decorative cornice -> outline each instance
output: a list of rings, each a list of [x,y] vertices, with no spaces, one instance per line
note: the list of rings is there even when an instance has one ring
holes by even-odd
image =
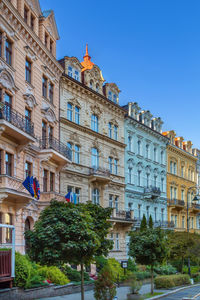
[[[196,162],[198,159],[198,158],[194,156],[195,155],[189,153],[182,149],[177,147],[177,146],[170,144],[168,144],[167,147],[167,152],[170,151],[177,154],[178,155],[183,156],[181,157],[186,157],[195,161],[193,162],[196,163]]]

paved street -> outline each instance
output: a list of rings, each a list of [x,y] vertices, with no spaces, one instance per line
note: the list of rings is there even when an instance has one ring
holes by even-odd
[[[200,295],[197,297],[194,296],[198,296],[196,295],[200,294],[200,285],[198,286],[197,286],[185,289],[178,292],[174,294],[161,298],[161,299],[168,300],[177,300],[181,299],[179,300],[186,298],[191,298],[195,297],[195,300],[200,300]]]

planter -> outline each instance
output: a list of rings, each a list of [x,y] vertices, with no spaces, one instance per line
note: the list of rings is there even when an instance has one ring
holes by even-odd
[[[134,294],[130,293],[128,294],[127,295],[127,300],[141,300],[142,299],[140,294]]]

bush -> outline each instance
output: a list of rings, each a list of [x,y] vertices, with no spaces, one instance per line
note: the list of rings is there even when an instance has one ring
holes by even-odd
[[[106,266],[104,267],[108,267],[110,271],[114,282],[118,282],[119,280],[119,282],[125,279],[124,272],[124,271],[119,262],[114,258],[109,258]]]
[[[148,271],[144,271],[142,272],[135,272],[135,273],[137,280],[143,280],[149,278],[151,278],[151,273]]]
[[[31,274],[31,269],[32,267],[30,262],[25,255],[19,254],[21,253],[16,252],[15,255],[15,273],[14,284],[15,286],[25,288],[30,278]]]
[[[72,269],[71,267],[66,264],[64,265],[60,268],[63,273],[67,276],[70,281],[79,282],[81,281],[81,272],[76,270],[77,269]],[[84,272],[84,279],[85,281],[89,281],[90,279],[89,274],[86,272]]]
[[[45,278],[37,274],[32,277],[30,279],[27,283],[26,286],[27,289],[34,288],[36,287],[48,285],[49,284],[44,282]]]
[[[96,264],[97,272],[100,272],[103,268],[108,262],[108,258],[107,260],[106,258],[102,256],[98,256],[96,257],[95,258]]]
[[[193,278],[195,283],[196,283],[200,282],[200,273],[194,273],[193,275],[192,273],[192,278]]]
[[[195,274],[199,272],[200,271],[200,267],[198,266],[191,266],[191,274]],[[184,266],[183,271],[183,273],[188,274],[188,267],[186,266]]]
[[[135,274],[133,274],[130,279],[131,279],[130,284],[130,292],[133,294],[138,294],[139,291],[142,285],[141,281],[138,281]]]
[[[177,272],[176,268],[169,264],[167,265],[159,265],[155,267],[154,266],[154,271],[156,274],[163,275],[169,275],[176,274]],[[150,271],[150,265],[147,269]]]
[[[107,264],[101,271],[99,274],[98,278],[95,282],[94,292],[94,296],[96,300],[111,300],[115,297],[116,293],[116,286],[114,285],[113,276],[112,272],[111,271],[108,266]]]
[[[137,270],[137,266],[134,260],[130,258],[128,259],[128,263],[127,270],[128,270],[132,272],[138,271]]]
[[[160,276],[156,277],[154,281],[156,289],[166,288],[170,288],[174,287],[179,286],[190,284],[190,277],[187,275],[179,274],[181,275],[174,275]]]
[[[41,267],[39,267],[38,271],[39,275],[49,280],[53,283],[60,285],[65,285],[65,284],[69,283],[69,279],[67,277],[58,267],[54,266],[49,267],[45,266]]]

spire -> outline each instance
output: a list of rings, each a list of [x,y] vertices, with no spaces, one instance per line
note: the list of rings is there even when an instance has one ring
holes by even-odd
[[[88,44],[86,44],[86,51],[84,57],[83,56],[84,61],[80,63],[82,64],[81,65],[85,68],[82,69],[82,72],[86,70],[87,69],[92,69],[92,68],[94,64],[95,63],[91,62],[91,56],[89,56],[88,51]]]

